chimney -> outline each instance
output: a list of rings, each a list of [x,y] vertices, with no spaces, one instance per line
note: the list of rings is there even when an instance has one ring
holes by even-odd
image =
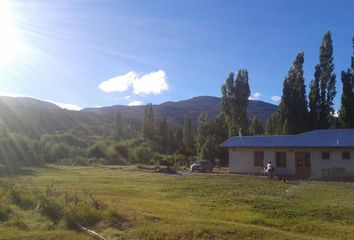
[[[239,128],[239,137],[242,137],[242,128]]]

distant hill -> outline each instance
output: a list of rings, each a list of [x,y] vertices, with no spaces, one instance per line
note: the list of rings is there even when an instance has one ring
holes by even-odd
[[[165,116],[168,120],[176,122],[178,124],[183,124],[186,113],[190,115],[195,123],[200,113],[205,112],[211,117],[216,117],[220,113],[221,107],[220,108],[221,98],[209,96],[201,96],[176,102],[169,101],[158,105],[153,105],[154,112],[157,117],[161,117]],[[82,112],[90,112],[109,116],[113,117],[119,110],[123,116],[127,116],[133,118],[142,118],[144,114],[144,106],[136,106],[114,105],[114,106],[95,108],[87,108],[82,110]],[[265,122],[268,117],[277,109],[277,106],[266,102],[255,100],[250,100],[248,108],[248,116],[250,120],[256,115],[261,121]]]
[[[64,131],[70,129],[84,130],[85,132],[96,131],[95,126],[102,125],[109,119],[105,116],[101,116],[94,113],[73,111],[63,109],[56,105],[48,102],[26,97],[0,97],[0,123],[5,125],[10,131],[16,132],[20,132],[33,135],[58,131]]]
[[[10,131],[17,132],[22,132],[28,134],[39,134],[72,129],[82,130],[87,134],[102,134],[107,131],[116,113],[120,111],[125,119],[134,125],[135,132],[140,128],[140,122],[144,114],[144,106],[131,106],[117,105],[108,107],[94,108],[87,108],[80,111],[72,111],[63,109],[52,103],[31,98],[25,97],[0,97],[0,123],[5,125]],[[182,125],[186,114],[189,114],[195,124],[200,113],[205,112],[211,117],[216,117],[220,111],[220,103],[221,99],[217,97],[203,96],[176,102],[167,102],[153,106],[156,118],[165,116],[170,122],[178,125]],[[277,108],[277,106],[266,102],[251,100],[249,103],[248,112],[250,120],[253,116],[257,116],[264,122]]]

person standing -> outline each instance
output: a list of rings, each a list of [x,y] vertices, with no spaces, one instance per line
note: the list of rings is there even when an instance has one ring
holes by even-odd
[[[273,179],[273,175],[274,169],[270,160],[267,165],[266,170],[268,176],[268,180]]]

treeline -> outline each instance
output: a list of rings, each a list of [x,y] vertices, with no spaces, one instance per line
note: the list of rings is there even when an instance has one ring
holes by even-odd
[[[266,134],[295,134],[315,129],[342,128],[354,128],[354,61],[352,56],[351,61],[351,67],[341,73],[341,78],[343,89],[341,100],[341,106],[338,114],[338,118],[334,118],[335,112],[333,106],[333,102],[336,95],[336,76],[334,72],[333,53],[332,38],[330,32],[326,32],[321,43],[319,55],[319,62],[315,67],[314,77],[310,84],[309,88],[308,101],[307,98],[305,82],[303,74],[304,54],[303,52],[298,53],[283,83],[283,92],[278,110],[271,117],[267,122],[266,127]],[[354,50],[354,37],[353,40],[353,52]]]

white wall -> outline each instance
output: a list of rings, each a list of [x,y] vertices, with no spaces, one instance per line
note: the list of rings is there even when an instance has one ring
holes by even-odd
[[[337,149],[326,149],[320,150],[312,151],[311,156],[311,172],[313,177],[320,177],[324,175],[330,174],[349,175],[354,175],[354,149],[345,150]],[[349,160],[342,160],[342,151],[350,151],[351,159]],[[322,151],[328,151],[330,154],[330,160],[323,160],[321,155]]]
[[[295,175],[295,152],[300,151],[309,151],[311,154],[311,175],[314,177],[321,177],[329,173],[332,174],[343,170],[345,171],[341,174],[354,175],[354,148],[348,149],[295,149],[273,148],[257,148],[252,149],[242,148],[229,148],[229,171],[235,173],[250,173],[257,174],[262,173],[263,167],[255,167],[253,155],[254,151],[264,151],[264,167],[271,160],[276,169],[276,174],[283,175]],[[276,167],[275,152],[279,151],[285,151],[287,155],[287,168],[282,168]],[[342,151],[351,151],[351,160],[342,160]],[[330,160],[322,160],[322,151],[330,151]]]

